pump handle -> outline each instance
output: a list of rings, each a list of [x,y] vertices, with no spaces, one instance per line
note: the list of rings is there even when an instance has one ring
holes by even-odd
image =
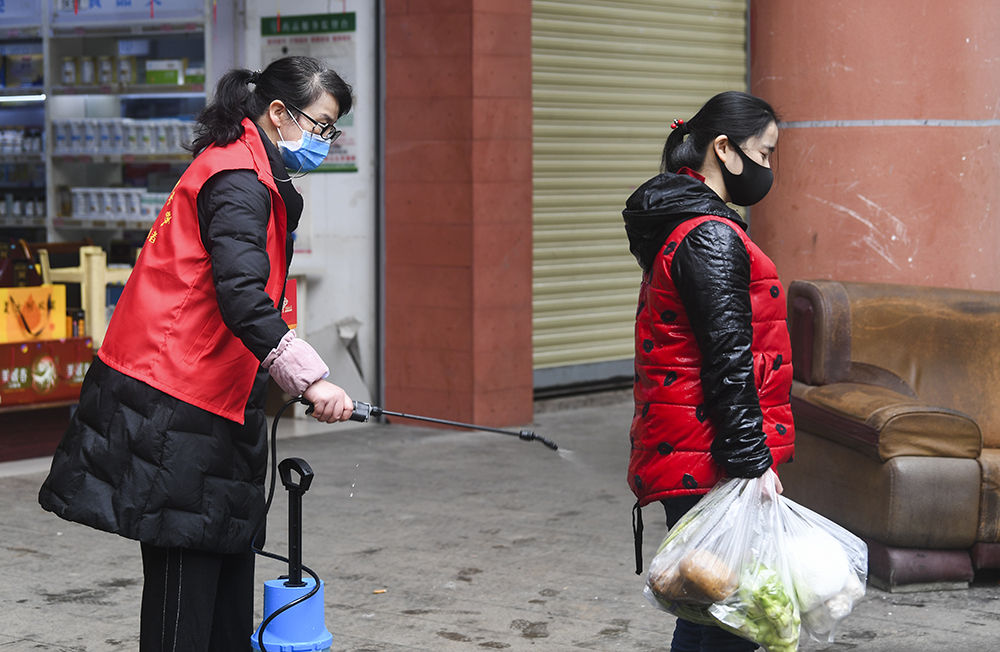
[[[314,476],[314,474],[310,466],[304,459],[293,457],[282,460],[279,464],[278,468],[283,486],[290,492],[294,491],[300,494],[304,494],[308,489]],[[297,485],[293,480],[292,474],[293,470],[299,475],[299,481]]]

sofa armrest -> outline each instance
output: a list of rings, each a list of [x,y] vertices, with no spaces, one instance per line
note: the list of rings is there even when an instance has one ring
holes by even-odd
[[[846,382],[815,386],[794,381],[791,402],[797,430],[804,430],[858,450],[881,461],[898,456],[932,456],[977,459],[982,448],[982,434],[976,421],[961,412],[924,403],[917,398],[875,385]]]
[[[845,380],[851,362],[851,309],[849,297],[843,286],[836,281],[818,280],[794,280],[788,288],[788,322],[792,346],[794,379],[812,384],[823,384]]]

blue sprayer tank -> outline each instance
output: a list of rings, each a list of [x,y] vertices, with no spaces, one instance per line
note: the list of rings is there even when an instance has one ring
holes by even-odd
[[[320,580],[319,591],[309,599],[280,614],[268,624],[263,637],[263,642],[267,652],[324,652],[331,649],[333,636],[325,627],[324,616],[324,582]],[[304,587],[286,587],[283,579],[265,581],[264,598],[264,620],[281,607],[309,592],[315,585],[315,581],[310,576],[302,579]],[[253,649],[259,651],[258,636],[259,628],[250,639]]]
[[[333,636],[325,627],[324,614],[324,582],[312,577],[302,577],[301,553],[302,549],[302,521],[301,500],[310,485],[314,474],[306,461],[299,458],[287,458],[277,466],[282,483],[289,492],[289,572],[287,577],[266,581],[264,593],[264,617],[260,626],[251,637],[251,644],[254,650],[261,651],[261,641],[266,652],[324,652],[331,649]],[[302,602],[286,608],[290,603],[311,592],[319,581],[319,587],[315,594]],[[293,476],[293,471],[300,477],[298,483]]]

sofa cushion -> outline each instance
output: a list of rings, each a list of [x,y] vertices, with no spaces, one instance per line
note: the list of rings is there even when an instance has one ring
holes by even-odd
[[[954,410],[925,404],[917,399],[880,386],[855,383],[837,383],[819,386],[811,386],[796,382],[793,386],[792,405],[797,426],[856,449],[881,461],[902,455],[977,458],[982,447],[982,438],[978,425],[970,417]]]
[[[980,468],[977,460],[946,457],[898,456],[885,462],[797,427],[795,461],[778,468],[785,491],[784,495],[836,522],[861,537],[880,541],[889,546],[931,549],[969,549],[975,542],[979,520]]]

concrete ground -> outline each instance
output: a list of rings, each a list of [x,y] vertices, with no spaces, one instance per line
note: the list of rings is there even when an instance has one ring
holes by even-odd
[[[325,425],[302,419],[283,424],[278,458],[297,456],[308,460],[317,475],[304,499],[305,526],[304,559],[326,582],[326,626],[334,635],[334,650],[668,650],[673,617],[652,607],[642,596],[643,578],[634,575],[630,512],[633,500],[624,480],[631,406],[622,394],[600,399],[539,405],[533,429],[561,445],[558,454],[536,443],[495,434],[428,429],[412,423]],[[0,651],[112,652],[137,649],[141,568],[138,544],[62,521],[38,508],[35,495],[47,469],[47,460],[0,464],[0,575]],[[870,587],[867,597],[844,623],[833,644],[803,640],[800,651],[849,650],[915,652],[940,650],[985,651],[1000,649],[1000,581],[993,576],[964,591],[888,594]],[[270,518],[269,549],[284,553],[287,494],[279,487]],[[658,509],[646,509],[646,563],[661,539]],[[258,586],[282,573],[282,564],[264,558],[257,564]]]

